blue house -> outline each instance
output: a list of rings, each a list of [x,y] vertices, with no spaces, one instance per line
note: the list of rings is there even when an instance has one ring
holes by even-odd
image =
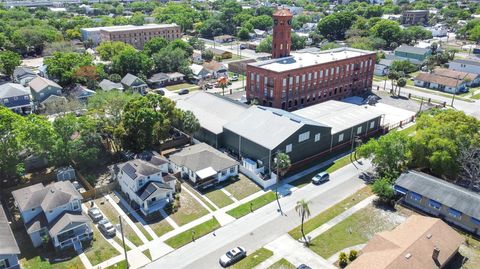
[[[4,209],[0,204],[0,264],[0,268],[5,269],[21,269],[19,264],[17,255],[21,253],[17,243],[5,213]]]
[[[403,196],[403,203],[416,208],[431,215],[435,216],[475,234],[480,235],[480,195],[456,185],[427,174],[420,172],[411,170],[403,174],[396,180],[394,188],[396,193]]]
[[[30,86],[33,99],[36,103],[40,103],[42,102],[52,95],[60,96],[62,92],[62,87],[53,81],[42,77],[37,77],[30,81],[28,85]]]
[[[29,89],[25,87],[20,84],[14,83],[8,83],[0,85],[0,104],[8,108],[17,113],[21,114],[25,114],[30,113],[32,106]]]

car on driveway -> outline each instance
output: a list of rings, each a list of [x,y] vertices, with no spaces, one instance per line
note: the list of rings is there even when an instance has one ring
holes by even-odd
[[[116,232],[115,228],[111,222],[106,219],[103,219],[98,222],[98,227],[99,229],[104,235],[112,237],[115,236]]]
[[[236,75],[232,75],[234,76],[230,77],[230,81],[238,81],[238,76]]]
[[[239,261],[247,256],[247,253],[244,247],[237,247],[232,249],[225,254],[221,256],[219,262],[222,267],[226,267],[230,266]]]
[[[88,214],[89,216],[95,223],[98,222],[103,219],[103,216],[100,211],[97,207],[92,207],[88,209]]]
[[[322,172],[320,173],[319,173],[312,178],[312,183],[316,185],[319,185],[324,183],[328,181],[329,181],[329,174],[326,172]]]
[[[180,95],[184,95],[189,93],[189,90],[187,89],[182,89],[177,93]]]

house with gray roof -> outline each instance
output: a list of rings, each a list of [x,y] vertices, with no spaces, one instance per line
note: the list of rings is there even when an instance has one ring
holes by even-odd
[[[40,77],[36,77],[27,84],[30,88],[33,99],[36,103],[40,103],[52,95],[61,96],[62,92],[62,87],[53,81],[46,78]]]
[[[471,73],[480,74],[480,61],[471,59],[457,59],[450,61],[448,64],[450,69],[458,71]]]
[[[90,97],[97,93],[96,92],[92,90],[91,90],[86,87],[82,85],[77,84],[70,92],[70,95],[76,99],[80,101],[85,102],[87,101],[89,97]]]
[[[121,190],[132,203],[133,203],[134,207],[140,210],[145,217],[156,213],[166,205],[173,201],[173,196],[175,189],[176,179],[171,175],[161,170],[163,170],[160,166],[153,164],[159,160],[156,157],[153,161],[150,157],[150,161],[139,159],[132,160],[119,165],[117,177]]]
[[[238,175],[239,163],[232,158],[205,143],[199,143],[182,149],[178,152],[171,155],[169,158],[171,162],[171,167],[174,172],[180,172],[182,177],[191,181],[195,186],[203,188],[214,185],[237,175]]]
[[[141,79],[136,76],[129,73],[122,78],[121,82],[125,89],[134,92],[142,94],[142,95],[146,93],[146,89],[148,88],[148,85]]]
[[[32,103],[30,97],[30,90],[22,85],[15,83],[6,83],[1,85],[0,86],[0,104],[8,108],[17,113],[24,114],[29,113],[32,107]]]
[[[427,57],[431,55],[431,50],[428,48],[422,48],[406,45],[402,45],[395,49],[394,54],[396,60],[408,60],[412,63],[417,65],[421,65],[425,61]]]
[[[93,232],[89,224],[89,219],[83,214],[81,209],[82,197],[78,192],[70,181],[60,181],[45,186],[41,183],[29,186],[12,192],[16,205],[18,208],[28,234],[34,246],[39,248],[44,242],[44,238],[48,237],[56,250],[62,250],[68,248],[72,248],[78,251],[82,249],[82,245],[90,242],[93,238]]]
[[[480,195],[464,188],[427,174],[420,172],[411,170],[401,175],[396,181],[394,188],[396,193],[403,196],[403,202],[431,215],[435,216],[475,234],[480,236]]]
[[[122,84],[120,83],[116,83],[111,81],[107,79],[103,79],[99,84],[99,86],[102,90],[107,91],[114,90],[118,90],[123,91],[124,88]]]
[[[3,207],[0,203],[0,264],[0,268],[7,269],[20,269],[20,267],[17,255],[21,254],[17,243],[14,235],[11,228],[5,212]]]
[[[27,86],[30,81],[34,79],[37,75],[34,71],[26,67],[20,66],[19,66],[15,68],[13,74],[13,81],[16,83],[18,83],[24,86]]]

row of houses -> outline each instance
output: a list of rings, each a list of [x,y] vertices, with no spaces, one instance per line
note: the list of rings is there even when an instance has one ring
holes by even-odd
[[[478,74],[459,71],[454,70],[450,69],[438,68],[429,73],[425,72],[419,73],[414,79],[414,85],[416,86],[439,90],[450,93],[455,93],[463,92],[467,91],[467,87],[474,87],[480,84],[480,75]]]

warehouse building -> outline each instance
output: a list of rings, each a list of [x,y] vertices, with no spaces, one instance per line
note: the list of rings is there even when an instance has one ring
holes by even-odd
[[[247,107],[239,103],[208,93],[200,92],[177,102],[177,107],[186,110],[191,110],[199,120],[202,129],[194,136],[199,140],[228,152],[239,160],[243,167],[247,167],[252,172],[268,175],[271,170],[275,156],[280,151],[288,154],[292,163],[292,169],[313,160],[324,157],[328,153],[337,152],[350,147],[356,138],[365,138],[373,136],[381,130],[383,115],[379,113],[371,106],[363,106],[337,101],[330,101],[292,112],[288,112],[280,109],[261,106],[253,106]]]
[[[246,74],[246,94],[248,101],[257,100],[260,105],[292,111],[308,106],[330,100],[340,100],[345,97],[354,94],[361,94],[371,89],[376,56],[374,52],[350,48],[341,48],[324,51],[313,51],[307,50],[290,53],[291,45],[291,36],[290,38],[292,16],[288,10],[280,9],[273,14],[274,21],[272,47],[272,59],[248,64]]]

